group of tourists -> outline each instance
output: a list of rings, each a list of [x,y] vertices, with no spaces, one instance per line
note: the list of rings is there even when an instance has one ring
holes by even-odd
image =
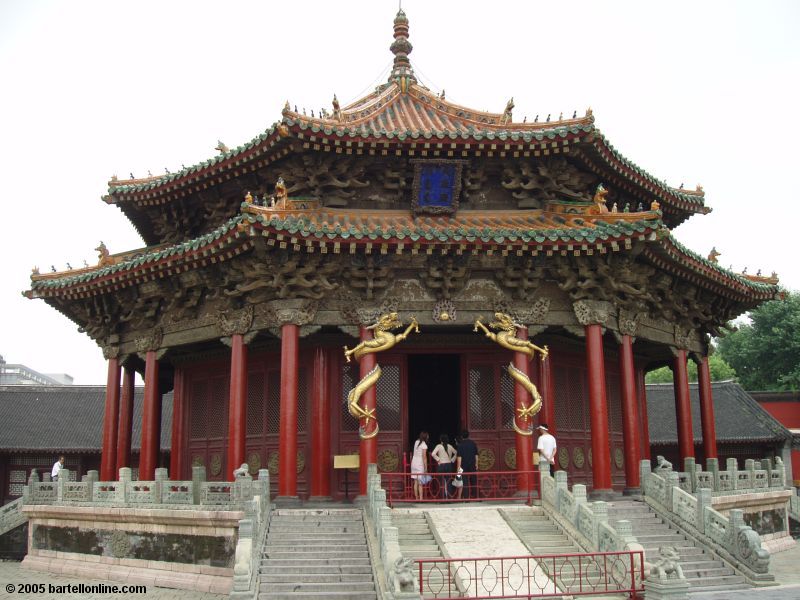
[[[478,449],[476,443],[469,437],[469,430],[463,430],[460,437],[456,436],[455,447],[451,445],[448,434],[441,434],[438,443],[430,454],[430,459],[436,462],[436,476],[439,482],[440,497],[446,499],[477,498],[477,461]],[[434,479],[429,470],[428,445],[429,435],[428,431],[421,431],[418,438],[414,443],[411,464],[411,478],[413,482],[413,491],[415,500],[420,501],[424,500],[424,488]],[[555,438],[550,432],[546,423],[542,423],[536,428],[540,431],[536,449],[540,454],[540,459],[548,463],[552,475],[554,471],[557,446]]]
[[[468,430],[463,430],[460,437],[455,437],[455,447],[451,444],[448,434],[441,434],[438,443],[430,454],[430,459],[436,461],[436,473],[442,498],[447,499],[451,498],[456,499],[477,497],[477,479],[476,475],[478,448],[474,441],[470,439]],[[414,444],[411,465],[411,477],[413,481],[413,491],[415,500],[423,501],[425,488],[432,480],[433,476],[429,474],[428,444],[429,436],[428,431],[421,431]]]

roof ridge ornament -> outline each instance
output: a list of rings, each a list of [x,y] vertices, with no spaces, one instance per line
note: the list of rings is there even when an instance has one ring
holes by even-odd
[[[407,93],[410,83],[416,83],[417,81],[410,63],[408,56],[411,52],[413,48],[408,38],[409,26],[409,21],[401,7],[394,20],[394,40],[390,47],[391,52],[395,55],[393,66],[389,81],[396,81],[400,87],[402,93]]]

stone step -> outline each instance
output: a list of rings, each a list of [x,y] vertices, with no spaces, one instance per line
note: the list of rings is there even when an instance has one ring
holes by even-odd
[[[677,550],[682,562],[685,560],[698,560],[698,557],[706,556],[703,549],[692,546],[680,546],[675,548]],[[659,554],[659,545],[654,545],[645,548],[645,559],[656,558]]]
[[[696,578],[702,578],[724,576],[730,576],[735,575],[735,571],[730,567],[723,566],[720,562],[715,567],[688,568],[682,564],[681,565],[683,573],[687,579]]]
[[[374,591],[355,592],[351,591],[339,591],[321,592],[299,591],[285,592],[261,591],[258,595],[259,600],[329,600],[333,599],[352,600],[377,600],[377,593]]]
[[[316,559],[327,558],[333,556],[344,559],[354,559],[369,558],[369,554],[366,549],[342,551],[337,546],[331,549],[319,550],[314,548],[304,551],[298,551],[296,546],[285,548],[267,548],[264,552],[264,557],[271,559],[285,559],[289,558],[306,561],[312,559]]]
[[[344,545],[359,544],[366,544],[366,534],[342,534],[338,535],[331,533],[308,534],[304,533],[276,533],[269,531],[267,538],[268,543],[274,543],[279,544],[294,541],[298,543],[308,543],[312,544],[323,543],[339,543]]]
[[[635,532],[634,534],[639,542],[643,544],[647,542],[659,542],[663,543],[672,542],[688,542],[687,538],[683,535],[669,530],[665,531],[643,533]]]
[[[358,519],[362,519],[362,513],[360,509],[348,508],[311,508],[307,509],[297,508],[276,508],[273,512],[273,516],[279,516],[292,518],[333,516],[336,517],[349,517]]]
[[[341,533],[364,532],[363,524],[359,522],[354,522],[350,524],[332,523],[321,522],[319,523],[311,523],[307,522],[293,523],[277,522],[270,524],[270,531],[308,532],[330,532]]]
[[[312,582],[308,583],[304,582],[286,582],[282,583],[268,582],[262,583],[260,587],[263,591],[274,592],[313,592],[346,591],[356,592],[363,591],[374,591],[374,585],[371,580],[368,582]]]
[[[360,568],[366,565],[371,569],[369,558],[368,556],[360,557],[353,557],[327,556],[319,558],[311,558],[303,554],[303,561],[299,564],[296,556],[288,557],[262,558],[261,563],[261,568],[275,567],[278,568],[291,569],[292,567],[312,569],[320,569],[320,571],[326,568]]]
[[[342,574],[320,573],[302,573],[302,580],[303,584],[315,584],[319,583],[328,584],[346,583],[359,584],[368,583],[372,586],[372,574]],[[282,585],[287,583],[287,580],[298,579],[295,577],[287,577],[287,574],[262,574],[260,578],[261,584],[277,584]]]
[[[407,539],[432,538],[432,533],[428,530],[424,531],[419,531],[409,532],[401,529],[398,533],[400,537],[403,537]]]
[[[307,573],[316,575],[329,574],[367,574],[372,575],[372,567],[368,562],[360,565],[356,564],[339,564],[330,565],[324,564],[298,565],[296,561],[285,561],[285,564],[273,564],[277,561],[268,561],[262,564],[259,572],[266,575],[303,575]]]
[[[742,585],[749,587],[742,576],[736,575],[729,576],[710,577],[700,578],[686,578],[689,581],[690,587],[698,591],[706,591],[707,587],[717,586]]]

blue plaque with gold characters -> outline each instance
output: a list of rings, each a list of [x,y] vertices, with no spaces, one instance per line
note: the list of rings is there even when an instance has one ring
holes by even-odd
[[[461,186],[461,178],[464,161],[456,160],[443,160],[433,159],[431,160],[413,160],[415,174],[413,188],[412,206],[414,214],[452,214],[457,211]]]

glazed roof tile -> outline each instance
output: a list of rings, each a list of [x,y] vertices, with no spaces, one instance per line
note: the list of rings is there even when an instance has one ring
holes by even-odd
[[[712,382],[717,442],[756,442],[783,441],[791,438],[790,432],[765,410],[735,381]],[[676,418],[674,388],[672,384],[647,384],[646,389],[648,418],[651,444],[677,444]],[[698,387],[698,383],[690,383],[690,393],[692,413],[693,437],[695,443],[702,442],[702,434]]]
[[[11,451],[100,452],[102,445],[102,436],[105,400],[105,386],[45,386],[9,385],[0,387],[0,424],[0,451]],[[168,450],[170,446],[172,411],[172,392],[163,396],[162,405],[161,450]],[[132,448],[137,451],[140,447],[143,399],[143,388],[137,386],[135,390],[132,438]]]

